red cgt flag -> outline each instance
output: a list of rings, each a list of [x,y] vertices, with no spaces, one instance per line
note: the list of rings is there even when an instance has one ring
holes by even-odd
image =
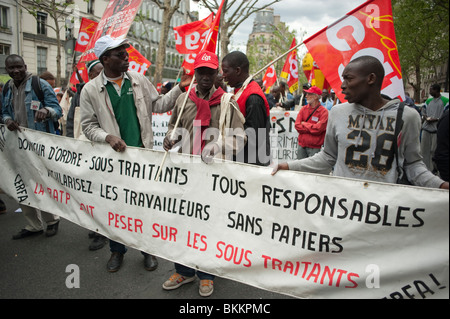
[[[211,15],[204,19],[199,21],[197,21],[174,28],[175,37],[176,43],[176,48],[179,53],[185,55],[185,59],[183,63],[183,66],[186,72],[190,73],[194,70],[193,66],[195,59],[195,57],[199,54],[203,47],[203,45],[207,39],[210,33],[211,26],[213,19],[213,12]]]
[[[382,93],[392,98],[399,98],[403,101],[405,96],[399,56],[396,41],[391,2],[390,0],[370,0],[361,5],[333,24],[327,27],[306,40],[304,42],[319,67],[341,101],[345,100],[341,92],[342,78],[342,73],[346,65],[352,60],[360,56],[369,55],[377,58],[384,66],[386,74],[382,88]]]
[[[298,89],[299,85],[298,83],[299,79],[299,72],[297,54],[297,49],[296,49],[291,52],[290,52],[288,56],[281,74],[280,77],[286,79],[287,81],[288,86],[291,93],[295,92]],[[294,38],[292,43],[290,49],[294,48],[296,45],[296,39]]]
[[[94,21],[84,18],[82,18],[78,37],[74,51],[79,52],[84,52],[86,49],[88,45],[90,40],[94,33],[97,27],[98,23]]]
[[[270,93],[270,90],[272,86],[276,83],[277,79],[277,77],[275,67],[274,65],[271,65],[267,70],[263,78],[263,84],[266,89],[265,93]]]
[[[145,75],[146,72],[151,65],[151,62],[146,59],[141,53],[132,46],[130,44],[130,46],[127,50],[127,51],[129,55],[129,67],[128,71],[133,71]]]
[[[213,14],[202,20],[174,28],[176,39],[178,52],[185,55],[185,59],[183,66],[187,74],[190,74],[194,69],[193,65],[196,57],[202,51],[216,52],[217,43],[221,14],[225,0],[223,0],[213,20]],[[183,34],[185,42],[183,42]]]
[[[78,74],[75,72],[73,72],[69,82],[74,85],[75,85],[81,82],[79,78],[79,76],[81,76],[84,83],[87,83],[89,79],[87,69],[86,63],[80,62],[77,64]]]
[[[225,0],[222,0],[222,2],[216,14],[213,23],[212,21],[210,36],[205,43],[202,51],[207,51],[215,53],[216,52],[218,35],[219,31],[221,16]]]

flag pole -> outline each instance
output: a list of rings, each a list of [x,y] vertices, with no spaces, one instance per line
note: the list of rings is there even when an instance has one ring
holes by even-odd
[[[177,118],[177,120],[171,134],[171,140],[173,140],[175,136],[175,132],[178,127],[180,120],[186,106],[189,95],[189,93],[191,90],[195,81],[195,73],[193,76],[188,90],[187,90],[185,98]],[[165,154],[158,170],[157,174],[154,181],[158,181],[162,172],[162,169],[164,165],[168,155],[169,151],[165,151]]]
[[[303,42],[300,43],[289,50],[282,55],[277,58],[271,62],[263,68],[257,72],[252,75],[252,78],[256,77],[258,75],[264,71],[268,68],[273,64],[274,64],[286,56],[293,51],[298,48],[305,43]]]

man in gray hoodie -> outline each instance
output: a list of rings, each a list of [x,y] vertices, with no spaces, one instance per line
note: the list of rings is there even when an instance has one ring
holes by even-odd
[[[398,177],[397,166],[395,158],[395,132],[397,112],[400,104],[399,99],[387,100],[381,96],[381,90],[384,77],[384,69],[381,63],[376,58],[369,56],[364,56],[354,60],[349,63],[342,74],[343,82],[341,87],[348,103],[344,103],[333,107],[330,113],[323,150],[314,156],[303,160],[279,164],[274,170],[272,174],[276,174],[280,170],[295,170],[312,173],[329,174],[333,169],[333,175],[336,176],[389,183],[396,183]],[[399,165],[403,167],[407,178],[413,185],[425,187],[448,189],[449,184],[430,172],[422,161],[419,137],[421,125],[420,117],[417,112],[409,108],[405,108],[402,119],[404,123],[398,141],[398,155]]]

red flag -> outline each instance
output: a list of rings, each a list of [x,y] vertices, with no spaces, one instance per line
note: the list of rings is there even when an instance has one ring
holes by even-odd
[[[82,18],[80,26],[80,29],[78,37],[74,51],[79,52],[84,52],[88,46],[89,42],[97,27],[98,23],[94,21],[84,18]]]
[[[144,75],[152,63],[146,59],[143,55],[132,46],[130,44],[130,46],[127,50],[127,51],[129,55],[129,62],[130,62],[128,70],[140,73]]]
[[[98,58],[93,51],[96,41],[101,37],[105,35],[109,35],[113,38],[125,38],[138,10],[143,0],[110,0],[110,1],[98,25],[96,30],[91,38],[87,47],[81,58],[81,62],[84,62],[94,60]]]
[[[297,53],[297,49],[296,49],[291,52],[290,52],[288,56],[281,74],[280,77],[286,79],[287,81],[288,86],[291,93],[295,92],[298,88],[299,84],[298,83],[299,79],[298,64]],[[296,39],[294,38],[292,43],[290,49],[294,48],[296,45]]]
[[[185,54],[185,59],[183,66],[187,74],[191,73],[194,69],[193,65],[196,57],[199,53],[206,50],[215,53],[217,45],[218,33],[220,25],[220,21],[222,10],[225,0],[223,0],[213,20],[212,19],[212,14],[203,20],[192,23],[175,28],[177,42],[181,46],[177,46],[177,50],[183,50],[179,53]],[[181,33],[188,37],[191,36],[194,38],[188,38],[189,41],[186,41],[185,44],[190,44],[190,47],[183,47],[182,44]],[[205,31],[202,33],[195,33],[199,30]],[[204,43],[200,47],[200,42]]]
[[[272,86],[276,83],[277,79],[277,77],[275,67],[274,65],[271,65],[267,70],[263,78],[263,85],[264,85],[266,89],[265,93],[270,93],[270,90]]]
[[[195,59],[197,55],[202,49],[205,42],[209,35],[213,18],[213,12],[211,15],[204,19],[199,21],[197,21],[174,28],[175,37],[176,43],[176,48],[179,53],[185,55],[185,59],[183,63],[183,66],[187,73],[189,73],[194,70],[193,66]]]
[[[202,48],[203,44],[209,33],[213,19],[213,12],[207,18],[177,27],[174,27],[176,46],[177,51],[181,54],[183,54],[195,52],[199,52]]]
[[[342,81],[341,76],[346,65],[352,60],[360,56],[369,55],[377,58],[384,66],[386,74],[382,88],[382,93],[394,98],[398,97],[403,100],[405,96],[400,63],[396,41],[391,2],[390,0],[369,0],[349,13],[337,22],[325,28],[303,42],[306,46],[340,100],[345,100],[341,92]]]
[[[218,35],[219,31],[221,17],[223,6],[226,0],[222,0],[222,2],[216,14],[213,23],[212,21],[210,36],[209,40],[207,40],[202,51],[204,50],[215,53],[216,52]]]
[[[84,83],[87,83],[89,80],[86,64],[82,62],[79,62],[77,65],[78,72],[79,74],[82,78]],[[76,72],[73,72],[69,82],[74,85],[80,83],[78,75]]]

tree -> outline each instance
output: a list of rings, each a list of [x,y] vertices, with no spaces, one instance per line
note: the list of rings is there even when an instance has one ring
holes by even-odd
[[[219,33],[220,35],[220,51],[223,56],[227,55],[231,37],[240,25],[253,14],[269,7],[273,4],[282,1],[280,0],[274,0],[267,4],[260,6],[256,6],[260,0],[225,0],[221,20],[221,24]],[[222,0],[194,0],[195,2],[199,2],[212,12],[216,13]]]
[[[416,101],[420,101],[420,94],[421,90],[422,76],[439,66],[448,63],[449,55],[449,29],[448,16],[449,4],[448,0],[392,0],[397,42],[403,74],[403,78],[413,87],[415,92],[414,97]]]
[[[63,42],[61,38],[61,32],[66,25],[66,19],[69,15],[73,13],[73,1],[68,1],[60,0],[62,1],[48,0],[34,0],[30,1],[19,2],[22,8],[26,10],[30,14],[35,17],[36,21],[38,18],[38,12],[45,12],[50,17],[54,24],[45,23],[45,26],[55,31],[56,35],[56,42],[57,50],[56,63],[57,67],[56,80],[56,84],[57,86],[61,85],[61,61],[62,57],[61,50],[63,46]]]
[[[162,83],[162,75],[165,63],[166,49],[167,42],[170,29],[170,22],[174,14],[179,8],[182,0],[174,0],[176,1],[168,0],[164,0],[161,4],[160,0],[152,0],[163,12],[163,20],[161,28],[161,35],[159,43],[155,70],[154,83]]]

